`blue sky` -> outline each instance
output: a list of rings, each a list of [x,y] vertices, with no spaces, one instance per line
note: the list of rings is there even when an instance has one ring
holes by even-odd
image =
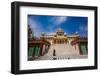
[[[78,34],[82,37],[87,37],[88,27],[87,29],[88,25],[88,18],[87,17],[83,17],[71,16],[52,16],[38,15],[28,15],[28,25],[32,28],[32,32],[33,31],[35,36],[39,37],[41,34],[43,32],[50,35],[55,33],[58,28],[60,28],[64,30],[67,35],[72,35],[76,32],[78,32]]]

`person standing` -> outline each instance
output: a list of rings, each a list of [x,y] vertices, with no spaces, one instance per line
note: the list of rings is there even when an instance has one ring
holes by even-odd
[[[56,54],[56,50],[54,48],[53,53],[53,60],[56,60],[56,56],[55,58]]]

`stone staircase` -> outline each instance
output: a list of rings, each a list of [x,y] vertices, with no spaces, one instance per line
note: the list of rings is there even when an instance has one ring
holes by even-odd
[[[69,44],[55,44],[51,45],[49,50],[47,54],[45,55],[52,56],[53,56],[53,52],[54,48],[56,52],[56,56],[61,56],[65,55],[63,56],[70,55],[79,55],[79,50],[75,50],[73,46]]]
[[[60,59],[74,59],[81,58],[85,58],[88,56],[83,56],[79,55],[79,50],[75,50],[75,49],[72,45],[68,44],[52,44],[50,47],[50,48],[47,53],[43,56],[42,56],[36,60],[53,60],[53,58]],[[53,56],[53,52],[54,48],[56,52],[56,56]]]

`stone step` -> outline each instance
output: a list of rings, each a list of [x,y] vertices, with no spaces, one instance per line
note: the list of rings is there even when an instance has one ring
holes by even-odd
[[[53,56],[53,50],[55,49],[57,57],[59,54],[59,56],[62,55],[68,55],[77,54],[75,55],[79,54],[77,50],[75,50],[73,46],[69,44],[55,44],[51,45],[49,50],[47,54],[45,55],[48,56]]]

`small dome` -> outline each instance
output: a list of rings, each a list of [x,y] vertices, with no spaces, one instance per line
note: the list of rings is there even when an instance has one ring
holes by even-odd
[[[40,34],[43,36],[45,36],[45,33],[43,32]]]
[[[67,35],[67,33],[64,33],[64,35]]]
[[[59,29],[58,27],[57,32],[64,32],[64,30],[60,28]]]
[[[78,32],[75,32],[75,35],[78,35]]]

